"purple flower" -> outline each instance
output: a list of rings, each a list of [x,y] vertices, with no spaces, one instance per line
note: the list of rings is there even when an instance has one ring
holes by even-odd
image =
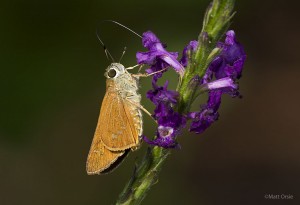
[[[174,110],[167,107],[164,108],[166,109],[162,112],[165,113],[166,113],[166,115],[160,114],[155,116],[159,116],[158,120],[158,124],[165,127],[171,127],[175,129],[175,130],[179,130],[180,128],[185,126],[186,122],[185,116],[184,118],[180,113],[174,111]]]
[[[217,112],[219,108],[221,101],[221,99],[222,91],[218,90],[219,91],[212,91],[209,93],[209,97],[206,105],[204,105],[200,111],[201,112],[195,112],[189,113],[188,117],[192,119],[194,119],[193,120],[190,127],[190,131],[194,132],[198,134],[199,134],[206,130],[212,123],[218,119],[219,113]]]
[[[238,87],[235,83],[234,85],[233,82],[241,77],[243,66],[246,59],[246,55],[242,46],[236,39],[234,30],[231,30],[226,33],[225,43],[219,42],[218,47],[222,49],[221,54],[214,59],[211,63],[204,76],[201,83],[207,83],[207,86],[211,86],[210,90],[215,89],[215,86],[220,86],[220,82],[224,82],[231,84],[227,87],[222,89],[223,93],[227,93],[233,97],[239,96],[240,98],[240,94],[238,91]],[[216,82],[211,81],[214,75],[217,80]],[[232,82],[228,81],[228,77],[232,79]],[[223,79],[227,79],[226,81],[217,81]]]
[[[168,80],[164,86],[158,86],[154,79],[152,83],[154,89],[147,92],[147,96],[156,106],[153,116],[157,121],[158,127],[156,134],[156,138],[152,141],[147,138],[144,135],[143,139],[149,144],[158,146],[166,148],[174,148],[179,146],[175,139],[179,132],[181,128],[185,126],[186,122],[185,117],[174,111],[173,107],[177,102],[179,94],[175,91],[169,90],[167,89],[168,85]]]
[[[241,44],[236,40],[235,33],[232,29],[226,33],[226,36],[225,43],[220,42],[218,43],[218,47],[222,49],[222,51],[220,55],[213,60],[208,69],[209,70],[213,71],[215,73],[215,77],[218,79],[226,77],[230,77],[234,79],[239,79],[241,76],[243,66],[246,59],[246,55],[243,48]]]
[[[144,47],[145,47],[150,51],[146,52],[137,52],[136,56],[138,64],[146,64],[151,66],[150,69],[147,69],[146,72],[151,73],[162,70],[163,69],[168,67],[169,66],[173,67],[175,71],[179,73],[182,77],[184,72],[184,67],[177,61],[178,53],[170,52],[166,51],[164,46],[156,36],[155,34],[150,31],[148,31],[144,33],[143,34],[142,42]],[[160,76],[161,78],[161,73],[157,73],[159,74],[155,74],[155,80],[157,80]]]
[[[152,82],[152,87],[153,85],[154,90],[151,90],[147,92],[147,98],[148,98],[156,105],[157,105],[161,102],[170,103],[176,104],[177,102],[178,96],[179,96],[178,92],[170,90],[167,90],[168,85],[168,81],[167,80],[164,86],[159,86],[155,83],[157,82]]]
[[[176,148],[179,146],[175,139],[175,132],[174,128],[170,127],[159,126],[157,130],[157,138],[152,141],[147,138],[148,137],[143,136],[144,141],[148,143],[149,144],[162,147],[165,148]]]
[[[180,61],[181,64],[185,67],[187,66],[189,58],[189,54],[191,51],[194,52],[196,51],[198,45],[198,41],[194,40],[192,41],[190,41],[188,45],[184,48],[182,55],[182,57]]]
[[[144,136],[143,139],[149,144],[158,146],[166,148],[178,148],[179,146],[177,142],[176,141],[176,136],[180,133],[180,129],[185,126],[186,122],[186,118],[181,115],[173,110],[172,108],[164,103],[161,102],[157,107],[155,111],[154,117],[156,118],[159,126],[158,127],[156,134],[156,138],[152,141],[148,139],[148,138]]]

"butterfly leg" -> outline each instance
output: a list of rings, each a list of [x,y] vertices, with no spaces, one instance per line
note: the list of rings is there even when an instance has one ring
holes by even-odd
[[[126,68],[126,70],[130,70],[135,68],[140,65],[138,63],[137,65],[130,67]],[[141,64],[138,70],[138,74],[139,73],[144,65],[143,63],[142,66]]]
[[[139,108],[142,110],[148,115],[157,123],[157,122],[153,117],[150,112],[141,105],[139,105]]]
[[[164,68],[164,69],[148,74],[149,73],[144,73],[132,74],[132,76],[137,78],[142,77],[148,77],[161,72],[165,71],[167,68]]]
[[[138,70],[138,74],[139,73],[144,65],[143,63],[139,68]]]
[[[139,66],[139,64],[136,65],[131,67],[126,68],[126,70],[131,70]],[[142,66],[141,65],[141,67],[142,67]]]
[[[148,115],[157,123],[157,122],[153,117],[149,111],[140,104],[138,103],[136,103],[131,100],[129,100],[130,98],[127,99],[128,101],[129,102],[133,105],[139,108],[143,111]]]

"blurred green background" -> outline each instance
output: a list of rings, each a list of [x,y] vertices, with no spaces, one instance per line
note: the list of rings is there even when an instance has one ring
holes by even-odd
[[[110,174],[102,176],[86,176],[85,163],[97,121],[101,102],[105,92],[104,70],[109,63],[95,35],[95,30],[100,21],[104,19],[116,20],[128,26],[139,33],[149,30],[155,32],[162,41],[168,44],[168,51],[180,51],[189,41],[196,38],[201,28],[204,11],[209,2],[208,0],[164,1],[108,1],[92,0],[86,1],[70,0],[66,1],[50,0],[13,0],[1,2],[0,13],[0,64],[1,68],[0,81],[1,96],[0,139],[0,205],[36,205],[71,204],[75,205],[112,204],[131,175],[135,161],[141,159],[147,146],[143,144],[142,148],[131,154],[117,170]],[[243,99],[232,99],[226,95],[223,100],[219,121],[201,135],[196,135],[186,132],[179,139],[182,149],[173,151],[163,168],[158,184],[153,187],[143,204],[201,204],[205,205],[226,204],[274,204],[274,200],[264,199],[265,194],[289,194],[294,196],[294,200],[275,200],[279,204],[300,204],[300,135],[299,116],[300,112],[299,75],[299,1],[253,1],[238,1],[236,5],[237,14],[231,27],[236,31],[239,40],[244,46],[248,57],[240,84]],[[128,50],[121,62],[126,66],[136,65],[135,52],[143,49],[139,38],[113,24],[102,24],[102,38],[115,58],[119,58],[125,45]],[[151,79],[142,79],[141,84],[141,93],[143,97],[143,103],[150,111],[154,107],[147,101],[145,94],[151,85]],[[150,137],[154,134],[155,124],[145,115],[145,134]],[[175,87],[175,74],[171,72],[165,78],[170,80]]]

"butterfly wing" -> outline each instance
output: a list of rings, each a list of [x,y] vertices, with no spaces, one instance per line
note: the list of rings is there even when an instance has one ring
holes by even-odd
[[[100,140],[96,143],[93,141],[88,157],[86,166],[86,170],[89,175],[102,173],[108,169],[115,164],[115,166],[119,164],[118,160],[123,154],[124,156],[125,151],[120,151],[114,152],[107,149]],[[96,139],[94,138],[94,140],[98,140]]]
[[[115,101],[114,96],[112,95],[111,95],[107,92],[102,103],[100,114],[95,132],[90,150],[88,155],[86,167],[87,173],[91,175],[92,174],[99,174],[105,171],[106,170],[115,163],[117,164],[118,158],[125,154],[125,150],[113,151],[110,150],[105,147],[101,139],[101,135],[106,135],[108,132],[106,124],[110,122],[111,116],[108,116],[106,110],[108,109],[112,109],[111,107],[107,108],[108,104],[107,104],[110,100],[111,102]]]
[[[137,146],[139,142],[139,129],[141,129],[141,125],[135,126],[133,117],[136,112],[130,112],[132,108],[130,104],[126,105],[121,97],[115,92],[106,92],[102,104],[96,130],[94,136],[93,140],[88,157],[87,161],[86,168],[88,174],[99,174],[104,172],[112,167],[116,167],[122,160],[125,157],[129,150],[129,148],[133,148]]]
[[[104,98],[103,103],[101,109],[99,121],[98,125],[99,129],[96,130],[95,136],[100,136],[101,140],[107,149],[114,151],[120,151],[138,146],[139,142],[139,134],[141,127],[141,123],[137,120],[140,120],[139,114],[139,110],[133,105],[127,101],[122,98],[117,92],[107,92]]]

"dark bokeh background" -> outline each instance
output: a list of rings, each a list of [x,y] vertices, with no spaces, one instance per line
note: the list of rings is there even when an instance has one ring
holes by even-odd
[[[0,135],[0,204],[5,205],[102,204],[112,204],[131,175],[134,163],[143,156],[146,146],[130,155],[122,165],[113,173],[103,176],[87,176],[85,172],[85,162],[98,117],[100,104],[105,92],[104,68],[109,64],[99,43],[95,36],[95,29],[101,19],[113,19],[127,25],[139,33],[149,29],[155,32],[163,42],[167,42],[169,51],[180,51],[189,40],[196,38],[201,27],[204,10],[209,0],[139,1],[99,1],[19,0],[1,1],[0,14],[0,64],[1,68],[0,81],[1,100]],[[151,191],[143,204],[201,204],[205,205],[226,204],[300,204],[300,132],[299,116],[300,112],[299,79],[300,75],[299,64],[299,3],[295,1],[238,1],[236,7],[237,13],[231,27],[236,30],[239,41],[244,44],[248,57],[240,87],[244,98],[240,100],[224,97],[219,121],[203,134],[199,136],[186,132],[179,140],[182,146],[182,150],[174,150],[163,168],[159,182]],[[122,62],[127,67],[135,64],[135,52],[142,49],[139,38],[114,25],[104,24],[101,27],[104,40],[116,58],[121,55],[124,45],[129,49]],[[143,79],[141,83],[141,92],[143,96],[143,103],[150,111],[153,107],[144,96],[150,86],[150,79]],[[294,200],[268,200],[264,198],[265,194],[293,194]],[[149,136],[153,135],[155,124],[145,115],[145,134]],[[166,77],[172,79],[173,85],[176,78],[173,73]]]

